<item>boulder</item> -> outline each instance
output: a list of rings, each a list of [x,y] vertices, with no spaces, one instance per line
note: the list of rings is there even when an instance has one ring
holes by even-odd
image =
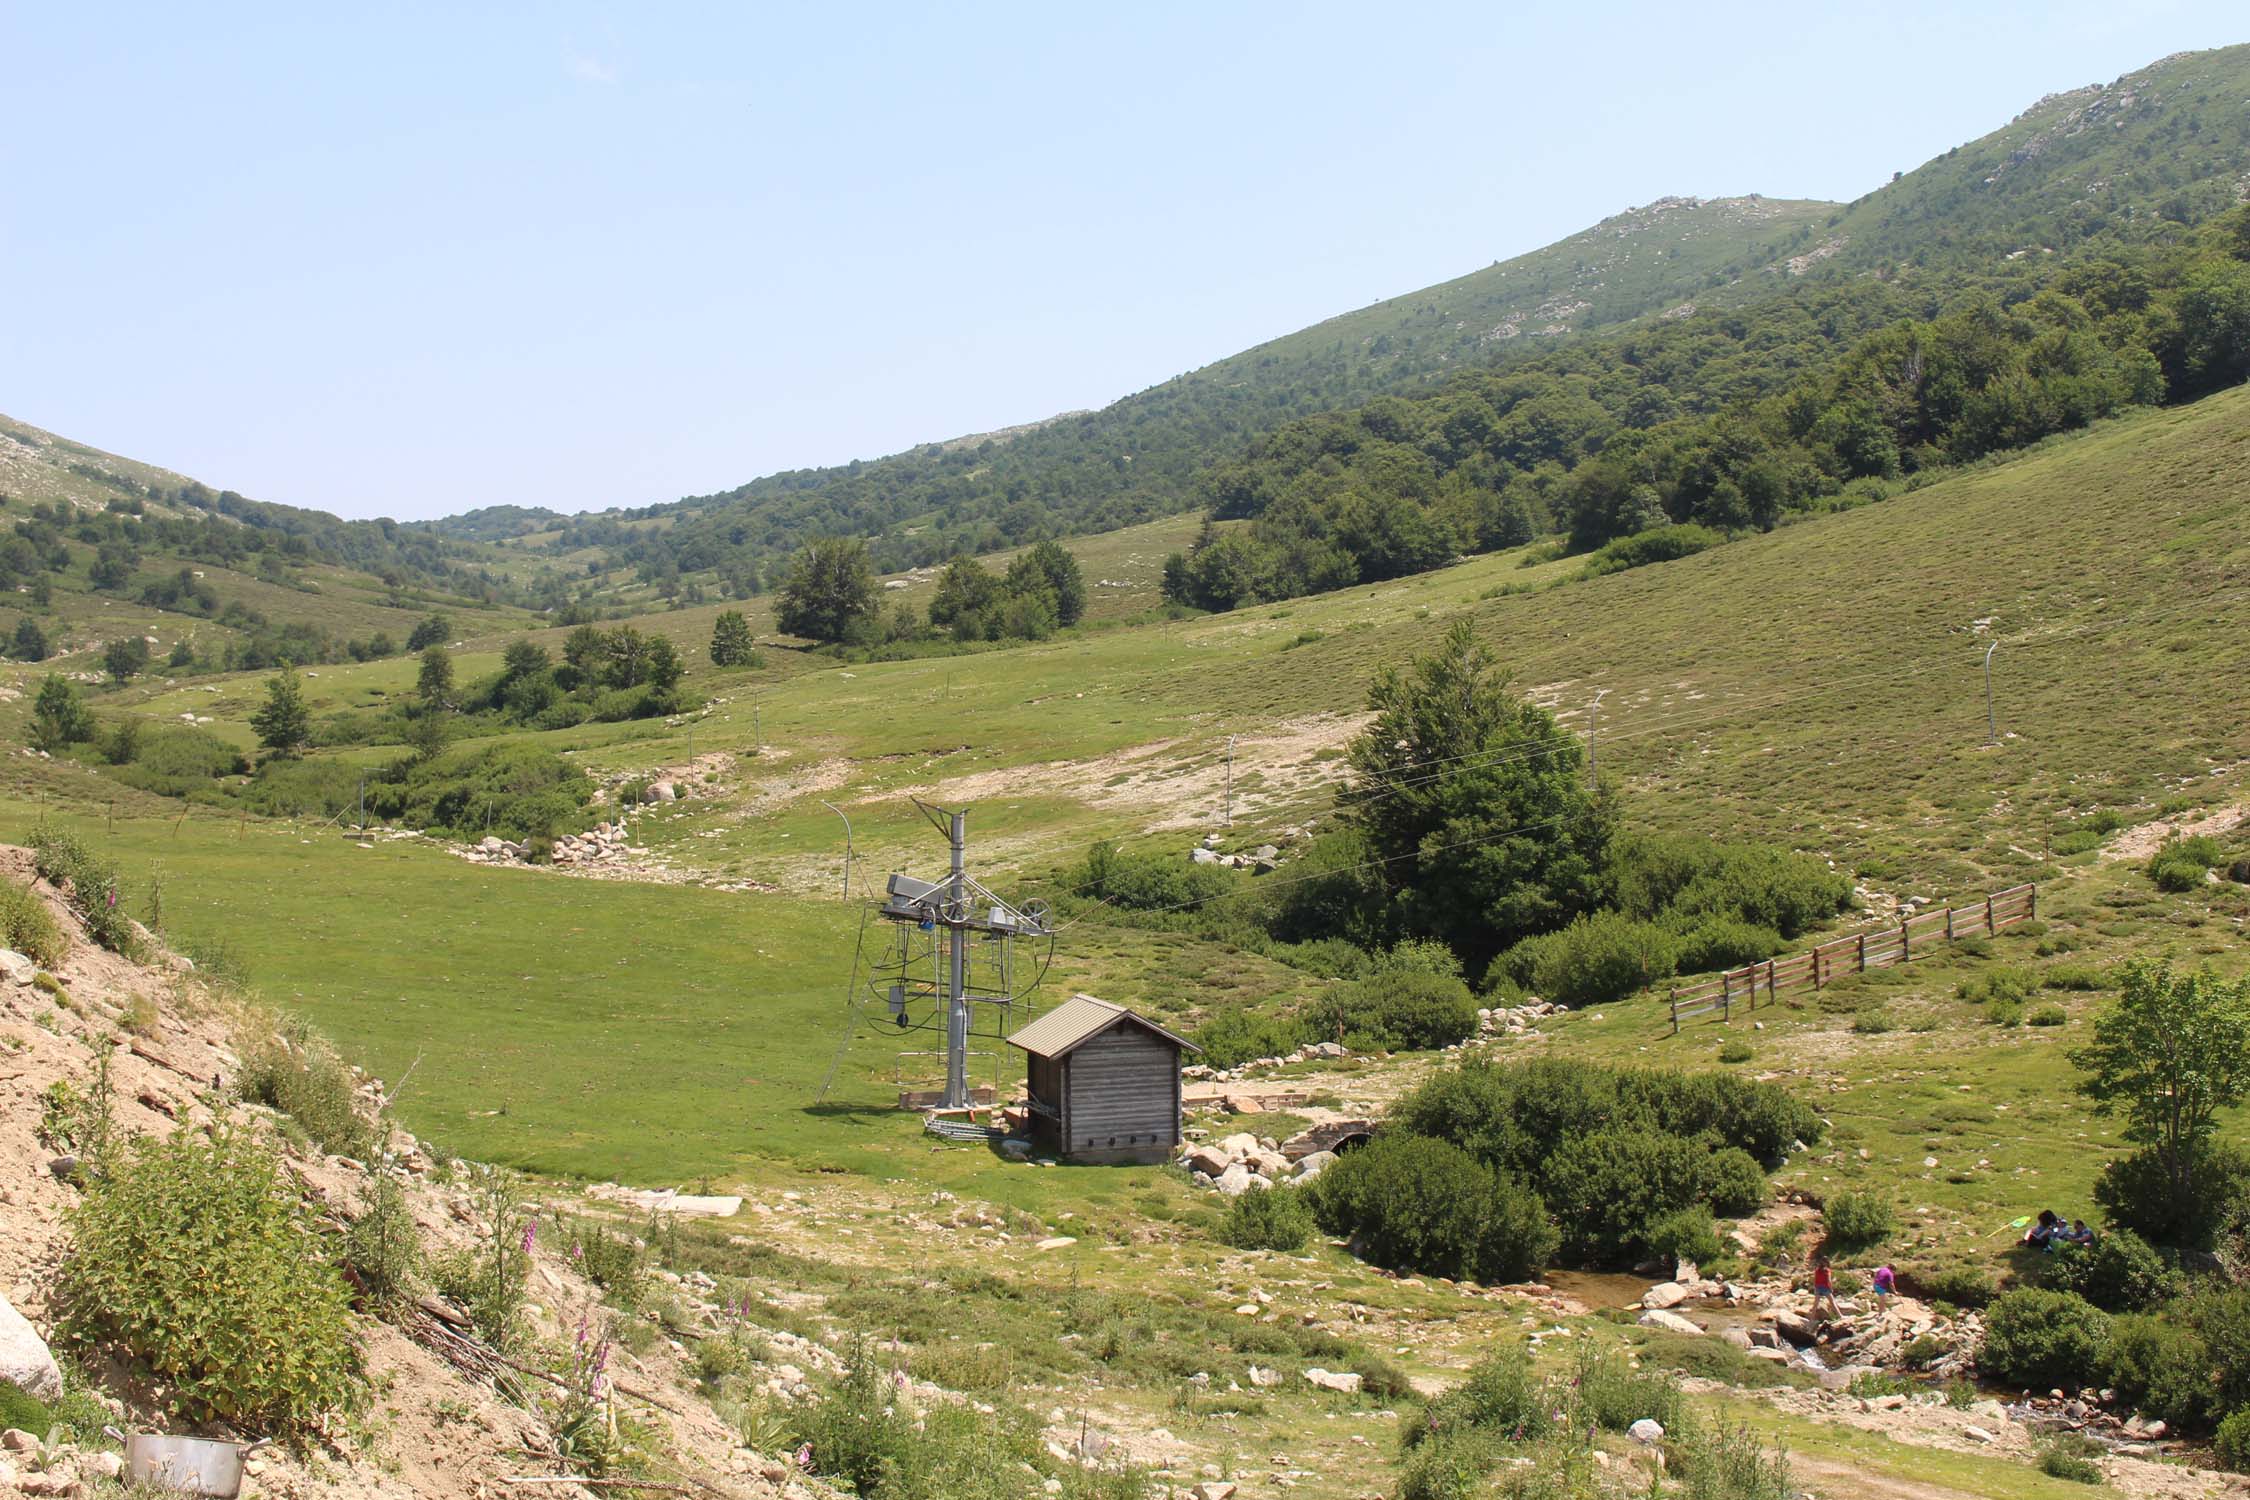
[[[31,985],[38,971],[36,963],[28,957],[12,950],[0,949],[0,973],[9,981],[20,986]]]
[[[1220,856],[1210,849],[1203,847],[1197,847],[1191,851],[1191,859],[1193,863],[1200,865],[1216,865],[1220,863]]]
[[[1649,1309],[1670,1309],[1689,1299],[1689,1294],[1686,1288],[1676,1282],[1662,1282],[1648,1289],[1642,1296],[1641,1305]]]
[[[1754,1347],[1750,1333],[1740,1328],[1727,1328],[1719,1335],[1723,1342],[1739,1349],[1747,1351]]]
[[[1682,1315],[1662,1309],[1649,1309],[1641,1314],[1638,1320],[1639,1325],[1689,1335],[1701,1335],[1703,1329]]]
[[[1342,1393],[1355,1394],[1360,1392],[1363,1382],[1363,1376],[1357,1372],[1333,1372],[1317,1367],[1305,1370],[1304,1375],[1308,1382],[1321,1388]]]
[[[1254,1175],[1248,1167],[1239,1161],[1231,1164],[1215,1179],[1215,1184],[1222,1193],[1231,1196],[1237,1196],[1251,1188]]]
[[[1242,1160],[1260,1151],[1262,1147],[1258,1137],[1246,1132],[1239,1132],[1222,1138],[1217,1144],[1217,1149],[1225,1154],[1229,1161]]]
[[[1277,1179],[1289,1176],[1292,1164],[1280,1153],[1262,1150],[1246,1160],[1255,1172],[1270,1179]]]
[[[1318,1176],[1337,1160],[1336,1153],[1329,1151],[1320,1151],[1309,1154],[1299,1161],[1296,1168],[1296,1180],[1300,1182],[1309,1181]]]
[[[1975,1441],[1989,1444],[1997,1441],[1995,1434],[1984,1428],[1973,1425],[1963,1428],[1963,1436]]]
[[[1230,1159],[1225,1152],[1209,1144],[1194,1147],[1183,1159],[1185,1165],[1193,1172],[1210,1177],[1216,1177],[1224,1173],[1230,1163]]]
[[[1662,1426],[1651,1418],[1641,1418],[1632,1423],[1627,1430],[1629,1436],[1635,1441],[1644,1445],[1652,1445],[1661,1441],[1665,1434]]]
[[[1232,1500],[1237,1492],[1237,1484],[1228,1481],[1217,1480],[1202,1482],[1196,1485],[1194,1493],[1198,1500]]]
[[[673,783],[668,781],[659,781],[652,784],[647,790],[647,800],[658,803],[670,803],[676,799],[677,790]]]
[[[1769,1328],[1759,1328],[1747,1330],[1747,1336],[1751,1347],[1775,1351],[1786,1351],[1786,1342],[1778,1332]]]
[[[1783,1311],[1776,1313],[1774,1319],[1775,1329],[1780,1335],[1794,1344],[1805,1346],[1817,1344],[1820,1339],[1819,1326],[1811,1320],[1799,1314]]]

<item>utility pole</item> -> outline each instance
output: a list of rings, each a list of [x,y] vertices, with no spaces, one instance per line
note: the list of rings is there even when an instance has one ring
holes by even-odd
[[[1599,706],[1608,689],[1605,688],[1597,691],[1589,710],[1589,723],[1587,747],[1588,770],[1590,780],[1595,779],[1598,771],[1596,756],[1596,750]]]
[[[1232,805],[1233,797],[1232,788],[1234,755],[1236,736],[1230,735],[1227,742],[1225,786],[1225,826],[1232,828]]]
[[[842,898],[848,902],[850,898],[850,881],[852,865],[854,860],[851,825],[848,818],[841,809],[824,800],[819,804],[836,813],[843,822],[847,844],[846,858],[844,868]]]
[[[1994,705],[1992,674],[1992,659],[1999,643],[1996,639],[1988,648],[1984,660],[1984,669],[1988,714],[1988,744],[1997,745],[1996,711]]]
[[[945,913],[949,939],[950,968],[948,989],[947,1066],[944,1107],[953,1110],[968,1109],[970,1101],[967,1079],[967,1055],[970,1026],[970,1005],[966,997],[968,889],[965,867],[966,811],[958,810],[950,812],[950,875]]]
[[[753,704],[754,728],[754,738],[756,753],[761,756],[763,748],[762,733],[762,704],[759,699],[754,697]]]

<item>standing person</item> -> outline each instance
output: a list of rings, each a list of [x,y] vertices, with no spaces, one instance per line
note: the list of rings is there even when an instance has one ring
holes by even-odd
[[[1890,1301],[1896,1295],[1895,1274],[1892,1267],[1886,1264],[1875,1269],[1872,1274],[1873,1288],[1877,1303],[1878,1315],[1887,1313]]]
[[[1837,1318],[1841,1316],[1836,1299],[1830,1262],[1826,1255],[1815,1257],[1813,1279],[1813,1310],[1815,1317]]]

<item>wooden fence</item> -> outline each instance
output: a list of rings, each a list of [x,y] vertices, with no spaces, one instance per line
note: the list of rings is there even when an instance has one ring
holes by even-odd
[[[2002,890],[1970,905],[1922,910],[1903,917],[1896,926],[1832,940],[1796,955],[1748,964],[1692,986],[1672,988],[1670,999],[1672,1034],[1677,1035],[1683,1020],[1714,1012],[1726,1021],[1736,1003],[1754,1011],[1761,1002],[1772,1005],[1783,992],[1805,989],[1819,990],[1838,977],[1911,961],[1926,954],[1932,944],[1978,933],[1990,935],[2036,916],[2036,885],[2024,884]]]

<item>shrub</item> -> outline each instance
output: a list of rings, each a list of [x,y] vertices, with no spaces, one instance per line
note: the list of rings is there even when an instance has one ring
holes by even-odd
[[[1787,942],[1772,928],[1721,915],[1705,916],[1678,933],[1674,956],[1677,972],[1691,974],[1731,969],[1779,954]]]
[[[1680,1210],[1700,1205],[1704,1191],[1706,1148],[1695,1141],[1651,1130],[1606,1128],[1568,1139],[1549,1157],[1540,1179],[1562,1230],[1566,1247],[1575,1255],[1603,1264],[1629,1261],[1656,1250],[1653,1238],[1658,1226]]]
[[[1357,1237],[1368,1259],[1384,1266],[1496,1283],[1520,1280],[1543,1267],[1557,1240],[1539,1196],[1448,1142],[1391,1130],[1361,1149],[1342,1156],[1306,1189],[1316,1221],[1329,1232]]]
[[[2160,1159],[2147,1149],[2109,1163],[2097,1178],[2093,1196],[2114,1225],[2129,1228],[2153,1243],[2191,1248],[2207,1248],[2236,1215],[2250,1187],[2250,1155],[2228,1143],[2208,1141],[2194,1148],[2197,1157],[2192,1178],[2201,1190],[2188,1196],[2176,1193]]]
[[[2207,883],[2207,866],[2166,855],[2160,855],[2150,866],[2149,873],[2158,889],[2170,893],[2184,893],[2198,889]]]
[[[1305,1246],[1313,1227],[1312,1213],[1298,1190],[1279,1186],[1241,1193],[1230,1201],[1218,1235],[1225,1243],[1238,1249],[1294,1252]]]
[[[1641,1418],[1653,1419],[1669,1431],[1681,1426],[1686,1401],[1676,1380],[1661,1370],[1632,1370],[1615,1350],[1595,1349],[1589,1341],[1578,1344],[1572,1381],[1578,1417],[1609,1431],[1622,1431]]]
[[[1846,1191],[1833,1196],[1823,1207],[1823,1220],[1828,1242],[1838,1248],[1867,1248],[1879,1243],[1895,1232],[1896,1218],[1890,1203],[1872,1192]]]
[[[646,1290],[647,1268],[644,1249],[636,1238],[624,1230],[611,1230],[596,1222],[580,1224],[573,1255],[586,1277],[605,1290],[611,1302],[629,1311],[638,1309]]]
[[[1989,1275],[1977,1267],[1954,1264],[1915,1277],[1915,1283],[1925,1297],[1965,1308],[1983,1308],[1996,1296],[1996,1289]]]
[[[1987,1012],[1987,1020],[1996,1025],[2006,1028],[2013,1028],[2021,1024],[2024,1014],[2024,1007],[2021,1001],[2011,1000],[1995,1000]]]
[[[1690,555],[1725,543],[1725,533],[1698,524],[1682,523],[1660,526],[1612,540],[1593,553],[1584,566],[1583,575],[1589,578]]]
[[[1476,1031],[1476,1002],[1460,978],[1399,969],[1336,988],[1316,1005],[1315,1025],[1357,1051],[1433,1050],[1462,1041]]]
[[[375,1144],[373,1127],[358,1111],[356,1086],[349,1069],[327,1045],[300,1027],[292,1037],[273,1031],[238,1042],[242,1058],[235,1085],[241,1098],[279,1111],[292,1119],[321,1150],[330,1154],[366,1158]]]
[[[1868,1035],[1882,1034],[1895,1030],[1895,1024],[1883,1002],[1871,1000],[1862,1004],[1856,1009],[1851,1028],[1854,1033]]]
[[[1668,1436],[1666,1447],[1667,1491],[1682,1500],[1790,1500],[1804,1491],[1793,1480],[1785,1452],[1768,1450],[1758,1436],[1746,1427],[1721,1427],[1710,1434],[1692,1427]]]
[[[223,1133],[208,1141],[183,1131],[164,1142],[144,1141],[107,1178],[97,1181],[69,1215],[72,1242],[58,1278],[59,1334],[67,1344],[130,1358],[166,1384],[173,1415],[192,1422],[220,1422],[251,1431],[304,1432],[357,1396],[361,1372],[343,1282],[312,1250],[311,1232],[273,1157],[239,1134]]]
[[[1959,997],[1970,1003],[1983,1003],[1987,1001],[2021,1003],[2029,999],[2035,987],[2034,976],[2025,970],[2014,968],[1994,968],[1963,981],[1958,987]]]
[[[2107,1311],[2121,1313],[2148,1311],[2170,1300],[2180,1289],[2180,1277],[2154,1248],[2130,1229],[2116,1228],[2098,1237],[2091,1246],[2066,1246],[2049,1257],[2041,1272],[2040,1283],[2053,1289],[2075,1292]]]
[[[1497,1350],[1472,1366],[1462,1383],[1425,1405],[1422,1422],[1401,1424],[1401,1446],[1410,1451],[1429,1440],[1466,1430],[1478,1430],[1517,1443],[1538,1436],[1549,1424],[1549,1402],[1540,1380],[1534,1375],[1528,1351],[1519,1344]]]
[[[1485,1480],[1497,1468],[1501,1457],[1499,1441],[1485,1432],[1472,1430],[1448,1432],[1414,1449],[1401,1469],[1398,1487],[1399,1500],[1465,1500],[1486,1493]]]
[[[367,1208],[344,1232],[339,1262],[371,1298],[380,1301],[395,1301],[412,1295],[419,1277],[421,1249],[419,1231],[398,1179],[386,1172],[376,1176],[370,1189]]]
[[[122,885],[113,866],[93,854],[82,842],[58,830],[42,826],[31,838],[36,872],[64,893],[67,901],[97,945],[130,956],[138,949],[131,921],[124,909]]]
[[[1703,1194],[1713,1211],[1724,1216],[1737,1217],[1754,1213],[1764,1206],[1770,1195],[1767,1173],[1754,1158],[1740,1148],[1728,1147],[1712,1153],[1704,1163]]]
[[[2214,1415],[2213,1356],[2201,1336],[2176,1318],[2131,1313],[2112,1319],[2109,1344],[2100,1379],[2134,1410],[2162,1420],[2183,1433],[2207,1429]]]
[[[416,762],[367,787],[368,810],[376,818],[451,835],[481,837],[488,833],[515,839],[577,831],[589,822],[586,809],[595,785],[582,771],[543,745],[512,742],[475,746]]]
[[[1718,1054],[1718,1060],[1724,1064],[1738,1064],[1750,1061],[1755,1054],[1748,1043],[1739,1039],[1731,1039],[1721,1045]]]
[[[2107,976],[2097,966],[2081,963],[2059,963],[2048,968],[2039,978],[2044,989],[2077,992],[2095,991],[2107,987]]]
[[[2250,1408],[2250,1288],[2230,1287],[2197,1295],[2184,1304],[2184,1320],[2194,1329],[2211,1353],[2214,1384],[2215,1411],[2228,1412]]]
[[[1232,1068],[1260,1057],[1284,1056],[1314,1038],[1310,1022],[1298,1017],[1257,1015],[1244,1008],[1219,1012],[1197,1030],[1193,1039],[1202,1052],[1202,1061],[1216,1068]]]
[[[42,968],[51,969],[59,966],[68,955],[68,943],[47,904],[34,890],[10,880],[0,880],[0,939],[7,947],[32,959]]]
[[[1074,883],[1075,893],[1100,900],[1116,910],[1141,911],[1183,907],[1215,897],[1236,888],[1237,878],[1223,866],[1193,863],[1177,855],[1161,853],[1127,854],[1114,844],[1106,842],[1093,846]]]
[[[1607,911],[1579,918],[1561,931],[1523,941],[1500,960],[1511,975],[1545,998],[1574,1006],[1617,1001],[1675,973],[1674,937],[1656,925]]]
[[[2050,1003],[2032,1009],[2025,1018],[2028,1025],[2035,1027],[2058,1027],[2066,1024],[2068,1018],[2065,1010],[2059,1005]]]
[[[2028,1288],[2008,1292],[1995,1299],[1986,1313],[1986,1340],[1978,1362],[1985,1373],[2031,1388],[2075,1387],[2095,1378],[2102,1367],[2109,1336],[2109,1317],[2077,1294]]]
[[[1662,1217],[1649,1226],[1646,1237],[1648,1252],[1661,1258],[1694,1262],[1699,1265],[1715,1260],[1723,1250],[1709,1208],[1699,1204],[1678,1210]]]
[[[2036,1467],[2044,1474],[2076,1483],[2098,1485],[2104,1482],[2102,1471],[2090,1458],[2060,1445],[2052,1444],[2042,1449],[2036,1461]]]
[[[2250,1408],[2230,1414],[2219,1424],[2214,1441],[2214,1455],[2222,1467],[2234,1473],[2250,1473]]]

